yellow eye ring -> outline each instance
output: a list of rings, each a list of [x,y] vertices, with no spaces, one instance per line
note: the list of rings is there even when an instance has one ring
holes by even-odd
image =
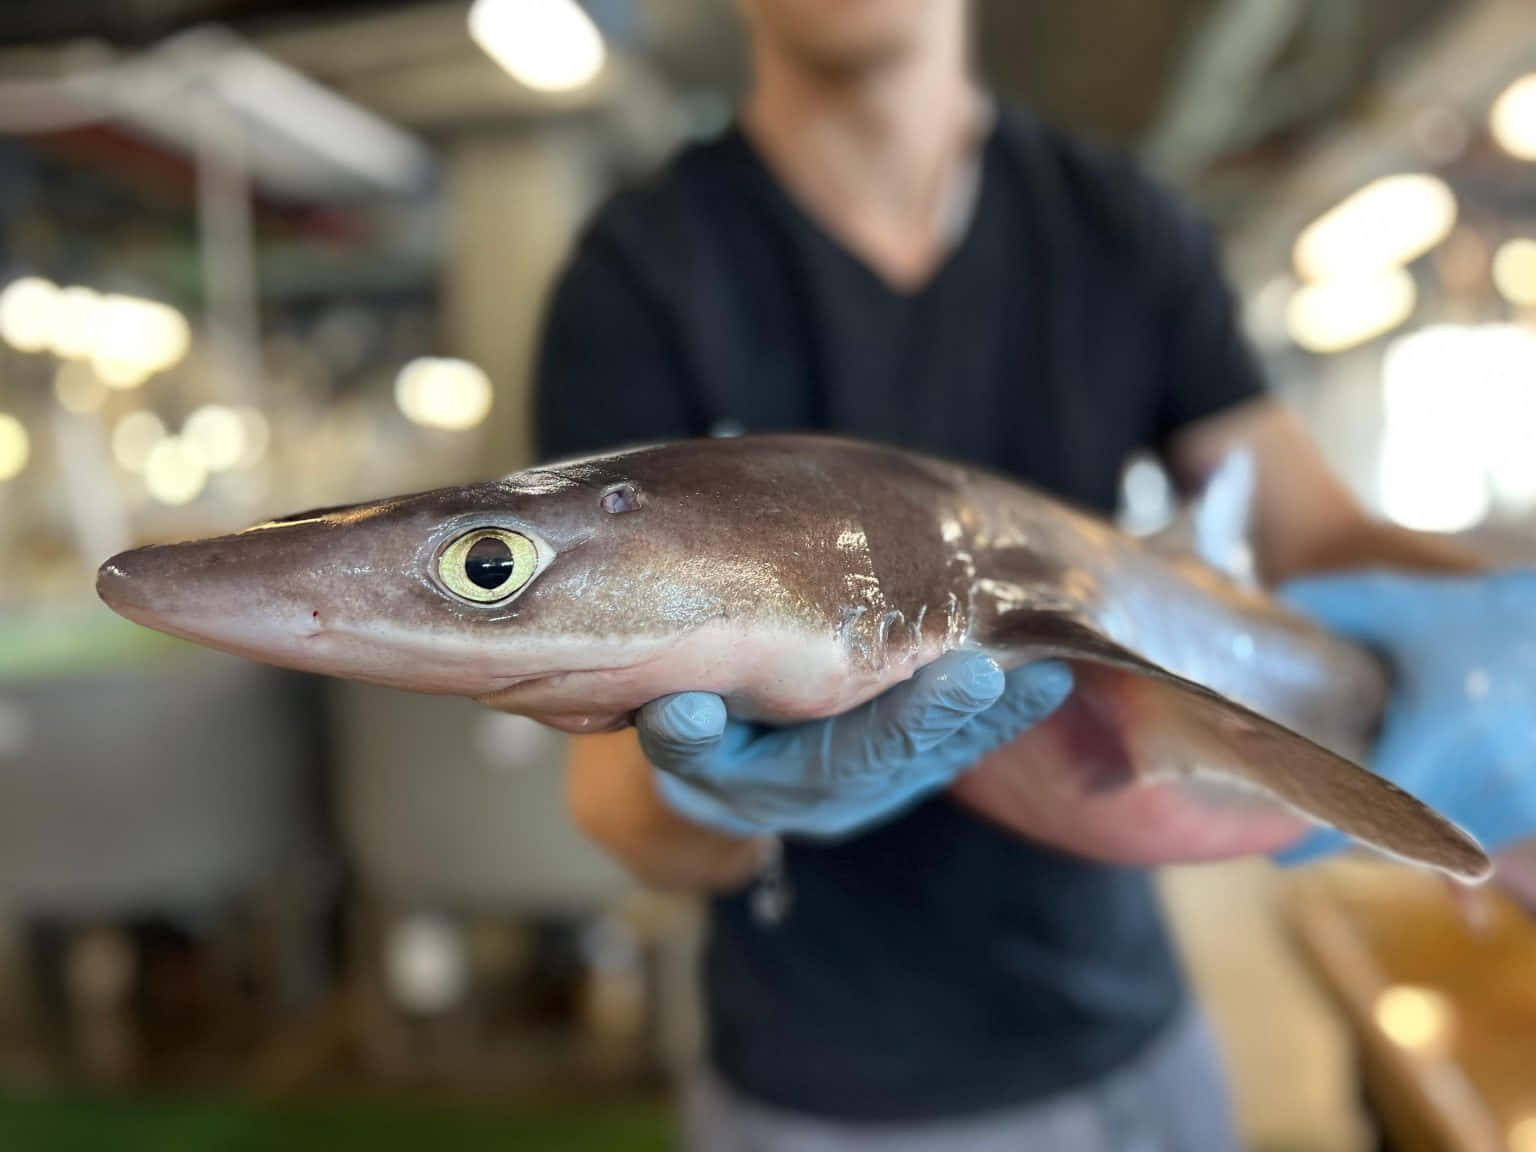
[[[475,529],[455,539],[440,554],[437,567],[439,580],[446,589],[458,597],[475,603],[490,604],[508,599],[529,582],[539,564],[536,545],[526,535],[506,529],[490,527]]]

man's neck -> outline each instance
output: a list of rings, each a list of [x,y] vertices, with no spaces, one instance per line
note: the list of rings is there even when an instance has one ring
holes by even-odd
[[[986,119],[986,103],[965,70],[963,34],[956,33],[956,42],[937,41],[923,54],[851,77],[819,74],[767,49],[757,53],[755,87],[746,111],[745,127],[771,168],[805,210],[833,236],[895,287],[911,290],[929,279],[951,246],[950,210],[965,181],[966,170]]]

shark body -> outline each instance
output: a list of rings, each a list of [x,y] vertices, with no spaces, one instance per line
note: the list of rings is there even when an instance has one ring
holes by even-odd
[[[1469,835],[1361,765],[1385,706],[1387,679],[1377,660],[1192,558],[1163,555],[1096,518],[1001,476],[887,447],[817,436],[763,436],[654,445],[527,470],[498,481],[294,516],[215,539],[136,549],[102,565],[97,588],[113,609],[148,626],[268,663],[421,691],[460,694],[579,733],[624,726],[648,700],[680,690],[717,691],[737,717],[783,723],[839,713],[879,694],[949,649],[983,648],[1008,668],[1045,657],[1068,660],[1078,681],[1072,699],[1049,721],[1021,738],[1028,756],[1065,758],[1102,777],[1214,776],[1259,790],[1382,851],[1470,881],[1487,877],[1490,861]]]

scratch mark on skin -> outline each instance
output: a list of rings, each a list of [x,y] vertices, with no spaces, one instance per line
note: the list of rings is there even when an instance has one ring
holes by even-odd
[[[920,608],[910,630],[910,642],[908,659],[916,659],[921,652],[922,632],[928,608],[925,602]]]
[[[943,650],[947,652],[959,646],[962,640],[965,626],[965,618],[956,595],[952,592],[947,595],[945,608],[946,616],[946,627]]]
[[[904,621],[904,614],[901,610],[892,609],[885,612],[880,616],[877,627],[875,645],[875,668],[882,670],[886,667],[889,653],[889,640],[891,629]]]
[[[868,647],[855,630],[855,626],[869,611],[868,605],[859,604],[842,608],[840,615],[837,634],[838,642],[848,651],[862,660],[867,660],[870,655]]]

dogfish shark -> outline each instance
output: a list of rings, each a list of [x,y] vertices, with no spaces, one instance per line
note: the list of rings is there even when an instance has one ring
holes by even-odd
[[[1362,765],[1384,712],[1389,680],[1378,658],[1290,612],[1260,589],[1192,556],[1158,549],[1099,518],[995,473],[872,443],[809,435],[767,435],[654,444],[535,467],[494,481],[289,516],[223,537],[135,549],[102,564],[97,591],[116,612],[151,628],[274,665],[425,692],[457,694],[576,733],[623,727],[648,700],[688,689],[719,693],[735,717],[780,724],[841,713],[881,693],[950,649],[983,649],[1006,668],[1053,657],[1071,665],[1077,686],[1060,711],[1021,738],[1032,757],[1058,757],[1106,779],[1210,778],[1264,793],[1378,851],[1473,883],[1489,876],[1491,861],[1467,832]]]

